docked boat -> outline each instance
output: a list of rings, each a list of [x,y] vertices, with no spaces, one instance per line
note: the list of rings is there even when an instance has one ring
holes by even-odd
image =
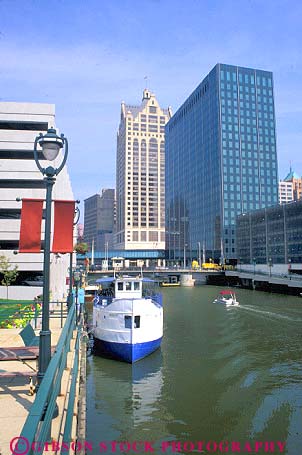
[[[85,302],[90,303],[88,302],[93,302],[95,295],[99,288],[98,286],[93,285],[89,285],[85,287]]]
[[[95,282],[102,287],[94,298],[92,335],[94,339],[94,351],[99,354],[129,363],[133,363],[147,356],[156,350],[160,346],[163,334],[163,319],[162,296],[149,287],[153,281],[144,277],[117,276],[101,278]]]
[[[180,282],[178,277],[174,275],[170,275],[172,276],[169,276],[158,284],[162,287],[176,287],[180,286]]]
[[[159,285],[162,287],[178,287],[180,286],[180,282],[171,282],[163,281],[162,283],[161,281]]]
[[[233,290],[223,290],[221,291],[220,291],[217,297],[213,302],[214,303],[222,304],[229,307],[230,306],[238,306],[239,304],[240,303],[236,300],[236,296]]]

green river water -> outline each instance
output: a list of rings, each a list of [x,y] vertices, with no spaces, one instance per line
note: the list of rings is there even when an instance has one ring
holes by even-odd
[[[302,455],[302,298],[240,289],[236,292],[240,307],[230,309],[212,302],[221,288],[213,286],[200,286],[193,288],[175,288],[163,289],[164,311],[164,336],[161,349],[132,366],[127,364],[94,356],[89,357],[87,363],[87,439],[93,447],[92,453],[158,453],[285,453],[291,455]],[[286,443],[286,448],[281,452],[278,442]],[[111,441],[123,441],[123,445],[114,445]],[[135,446],[134,441],[142,442]]]

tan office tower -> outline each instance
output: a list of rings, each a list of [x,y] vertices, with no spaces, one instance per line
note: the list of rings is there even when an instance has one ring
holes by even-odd
[[[145,88],[141,106],[132,106],[121,103],[121,116],[117,140],[116,188],[117,206],[117,226],[115,240],[115,249],[152,250],[164,250],[165,244],[165,125],[171,117],[171,109],[161,109],[155,95]]]

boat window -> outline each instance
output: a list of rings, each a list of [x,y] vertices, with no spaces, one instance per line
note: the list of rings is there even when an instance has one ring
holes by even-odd
[[[126,290],[129,291],[131,290],[131,282],[126,282]]]
[[[140,328],[140,316],[135,316],[134,319],[134,328]]]
[[[118,284],[118,290],[123,290],[123,283],[121,282],[116,283]]]
[[[124,317],[125,321],[125,328],[130,329],[132,328],[132,317],[130,316],[126,316]]]
[[[139,282],[134,282],[134,290],[139,290]]]

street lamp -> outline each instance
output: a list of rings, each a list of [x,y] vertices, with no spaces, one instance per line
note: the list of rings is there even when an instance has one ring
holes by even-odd
[[[46,188],[46,202],[45,225],[44,248],[44,256],[43,269],[44,273],[43,288],[42,326],[39,339],[39,364],[37,378],[38,384],[38,388],[44,376],[51,358],[51,333],[49,329],[49,287],[50,265],[50,247],[51,225],[51,213],[52,189],[55,182],[55,178],[63,168],[66,162],[68,153],[68,143],[64,135],[58,136],[54,128],[50,128],[44,136],[41,132],[36,138],[34,145],[34,157],[37,167],[43,175]],[[42,152],[46,160],[51,161],[55,160],[59,153],[60,149],[64,147],[64,156],[61,165],[57,168],[50,166],[43,168],[39,162],[38,153],[38,146],[42,147]]]
[[[291,258],[288,258],[288,274],[290,277],[291,271]],[[290,278],[291,280],[291,277]]]
[[[269,271],[269,275],[271,278],[271,274],[272,262],[272,258],[270,258],[268,259]]]
[[[80,307],[78,303],[78,289],[81,278],[81,272],[79,271],[74,271],[73,275],[73,279],[75,284],[76,289],[75,294],[75,301],[77,316],[77,320],[79,320],[81,311],[80,312]]]
[[[239,264],[239,270],[241,273],[241,270],[242,258],[239,258],[237,267],[237,269]]]
[[[198,261],[199,267],[201,270],[201,244],[202,243],[198,242]]]
[[[188,244],[184,243],[184,269],[186,269],[186,249],[187,245]]]
[[[70,255],[69,275],[69,289],[67,299],[67,306],[68,312],[69,312],[73,302],[73,296],[72,292],[73,282],[73,252],[71,252]],[[74,226],[78,223],[80,216],[80,208],[76,207],[74,215],[74,220],[73,224]],[[79,199],[75,202],[80,203]]]

